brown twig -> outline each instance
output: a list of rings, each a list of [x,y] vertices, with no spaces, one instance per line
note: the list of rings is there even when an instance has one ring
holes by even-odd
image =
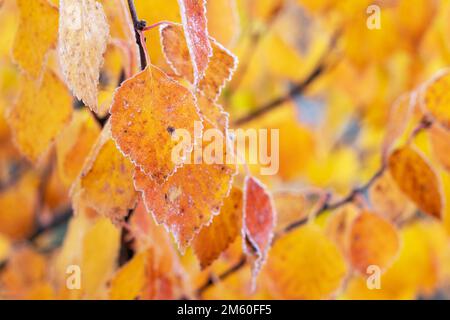
[[[317,67],[308,75],[306,79],[299,83],[295,85],[290,89],[288,93],[271,101],[260,107],[256,108],[256,110],[245,116],[237,120],[232,123],[236,126],[242,125],[255,119],[269,112],[298,95],[302,93],[323,73],[326,68],[325,64],[322,60]]]
[[[327,61],[329,56],[335,47],[341,33],[339,29],[331,38],[327,49],[317,63],[317,64],[306,78],[300,82],[294,85],[288,92],[288,93],[276,98],[261,106],[257,108],[252,112],[245,116],[233,122],[234,125],[237,126],[242,125],[255,119],[265,114],[282,105],[286,102],[299,95],[305,92],[316,79],[321,75],[328,69],[334,65]]]
[[[141,70],[145,69],[147,65],[147,57],[146,53],[145,44],[142,39],[141,34],[144,29],[145,29],[146,25],[146,21],[142,20],[139,20],[136,10],[134,2],[134,0],[128,0],[128,5],[133,24],[135,32],[135,37],[136,43],[139,49],[141,66]]]

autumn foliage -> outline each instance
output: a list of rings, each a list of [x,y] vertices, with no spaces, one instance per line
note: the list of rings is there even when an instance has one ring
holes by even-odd
[[[391,299],[450,298],[450,1],[442,0],[93,0],[0,0],[0,299]],[[265,142],[265,148],[235,144],[238,135],[246,130]],[[275,174],[264,174],[264,151],[277,163]],[[203,151],[214,147],[214,163],[206,160]],[[180,144],[180,130],[190,138]]]

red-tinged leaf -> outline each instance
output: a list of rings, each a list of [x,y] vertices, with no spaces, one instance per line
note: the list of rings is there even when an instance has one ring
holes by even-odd
[[[172,159],[172,149],[180,144],[173,137],[173,133],[178,129],[185,129],[195,140],[194,124],[201,121],[193,96],[190,91],[171,79],[159,69],[151,65],[143,71],[132,78],[124,82],[114,95],[114,101],[110,110],[112,135],[121,151],[133,161],[142,171],[161,184],[183,164]],[[185,157],[193,150],[193,141],[183,143],[182,153]]]
[[[253,256],[255,251],[256,258],[253,264],[253,275],[254,279],[260,270],[267,257],[268,251],[270,247],[273,236],[273,230],[275,225],[276,213],[275,208],[271,196],[264,185],[255,178],[247,176],[244,185],[244,202],[243,225],[243,238],[250,242],[251,248],[244,244],[244,248],[250,256]]]
[[[216,101],[225,85],[231,78],[237,68],[238,60],[232,53],[215,40],[211,38],[213,53],[209,64],[204,76],[199,83],[198,89],[209,99]]]
[[[174,72],[179,76],[183,77],[191,83],[194,83],[194,73],[192,63],[189,57],[190,54],[181,25],[163,25],[160,29],[160,34],[163,52],[166,60]]]
[[[160,185],[140,171],[136,171],[135,178],[135,187],[142,192],[147,210],[152,213],[158,223],[163,224],[172,232],[181,251],[184,251],[189,244],[202,227],[210,223],[213,216],[218,214],[223,203],[223,199],[228,195],[235,170],[234,166],[222,164],[210,164],[203,163],[199,164],[186,164],[181,168],[165,182]]]
[[[212,50],[208,34],[206,12],[206,0],[178,0],[180,8],[183,26],[193,66],[194,74],[194,83],[197,84],[201,78],[202,78],[207,67],[212,54]]]
[[[198,83],[198,90],[208,99],[215,102],[219,96],[226,82],[230,80],[237,66],[238,61],[236,57],[224,47],[214,39],[210,37],[210,41],[212,48],[212,55],[204,75]],[[189,81],[193,83],[193,67],[187,58],[189,55],[189,49],[181,25],[173,24],[169,25],[164,25],[160,30],[163,48],[166,59],[176,74],[182,76]]]

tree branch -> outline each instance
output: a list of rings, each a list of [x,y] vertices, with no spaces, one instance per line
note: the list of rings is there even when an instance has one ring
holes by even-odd
[[[127,0],[130,13],[132,19],[135,32],[135,37],[136,43],[139,49],[141,66],[141,70],[145,69],[147,65],[147,58],[146,54],[145,43],[143,43],[141,35],[142,31],[144,30],[146,26],[146,22],[143,20],[139,20],[137,14],[134,2],[134,0]]]
[[[299,95],[305,92],[313,82],[329,68],[333,65],[326,62],[328,57],[335,47],[338,40],[340,36],[341,32],[339,29],[336,33],[331,36],[328,48],[319,60],[316,66],[306,78],[302,81],[294,85],[288,92],[288,93],[271,101],[260,107],[256,108],[256,110],[232,123],[236,126],[242,125],[255,119],[269,112],[298,95]]]
[[[277,98],[256,109],[256,110],[245,116],[233,122],[237,126],[244,124],[253,120],[269,112],[303,92],[325,71],[326,67],[325,63],[322,61],[308,76],[306,79],[292,87],[287,94]]]

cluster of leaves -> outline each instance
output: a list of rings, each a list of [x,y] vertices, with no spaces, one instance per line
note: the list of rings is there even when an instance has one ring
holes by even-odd
[[[450,139],[450,75],[449,2],[421,0],[375,1],[381,8],[381,30],[366,29],[366,9],[372,1],[291,0],[0,0],[0,67],[0,264],[0,298],[108,299],[249,298],[321,299],[330,298],[411,298],[434,295],[450,285]],[[196,122],[204,129],[218,129],[225,141],[231,127],[280,129],[278,175],[259,176],[260,165],[196,164],[195,147],[206,143],[197,133]],[[186,129],[194,139],[182,146],[180,163],[172,160],[176,129]],[[382,270],[381,290],[369,290],[366,284],[367,270],[374,264]],[[72,288],[66,281],[74,265],[81,269],[80,288]],[[224,144],[223,153],[231,153]]]

